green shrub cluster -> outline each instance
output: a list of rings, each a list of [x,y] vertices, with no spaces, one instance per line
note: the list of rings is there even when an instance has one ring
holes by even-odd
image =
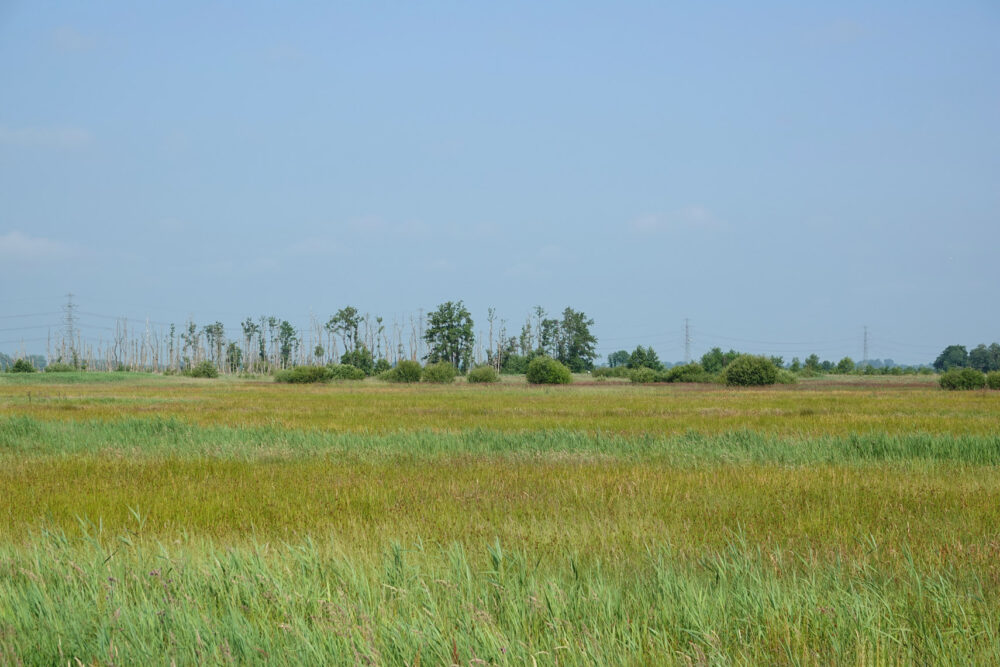
[[[1000,371],[992,371],[986,375],[986,379],[987,385],[990,389],[1000,390]]]
[[[538,356],[531,360],[527,368],[526,375],[528,383],[533,384],[567,384],[571,382],[571,373],[568,367],[553,358],[546,356]]]
[[[17,359],[10,368],[8,372],[15,373],[33,373],[37,371],[29,360],[25,359]]]
[[[696,361],[691,363],[674,367],[668,370],[663,376],[663,381],[673,383],[679,382],[684,383],[708,383],[714,380],[712,374],[708,372]]]
[[[328,369],[321,366],[297,366],[292,368],[279,371],[275,373],[274,378],[275,382],[284,383],[301,384],[309,383],[324,382],[329,378]]]
[[[458,373],[457,369],[450,362],[440,361],[435,363],[429,364],[422,370],[421,380],[424,382],[440,384],[449,384],[453,382]]]
[[[189,377],[200,378],[218,378],[218,371],[215,365],[211,362],[206,360],[201,362],[189,369],[185,370],[184,375]]]
[[[56,362],[47,365],[44,369],[44,372],[49,373],[53,373],[74,372],[76,370],[72,365],[60,362]]]
[[[471,369],[466,376],[467,382],[472,383],[491,383],[498,382],[500,379],[496,369],[488,365],[486,366],[481,366]]]
[[[381,374],[379,378],[387,382],[402,383],[413,383],[421,381],[422,369],[418,362],[409,360],[403,360],[398,362],[394,368]]]
[[[970,390],[981,389],[985,387],[987,382],[987,376],[978,370],[970,368],[954,368],[943,373],[939,381],[941,388],[948,390]]]
[[[636,383],[646,383],[665,382],[665,373],[646,367],[639,367],[641,368],[633,369],[628,375],[631,382]]]
[[[274,378],[276,382],[292,384],[325,382],[333,380],[363,380],[366,376],[363,370],[350,365],[342,364],[333,364],[329,366],[298,366],[275,373]]]
[[[764,356],[748,355],[740,355],[725,368],[724,375],[725,383],[729,386],[762,386],[773,385],[777,381],[778,369],[770,359]]]
[[[592,377],[597,378],[630,378],[630,370],[627,366],[623,366],[607,367],[601,367],[593,369],[591,373]]]
[[[364,370],[348,364],[329,364],[326,368],[329,379],[334,380],[349,380],[353,381],[364,380],[366,376]]]

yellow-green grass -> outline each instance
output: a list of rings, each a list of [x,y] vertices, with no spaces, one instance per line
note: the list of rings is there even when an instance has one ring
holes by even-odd
[[[315,664],[603,664],[996,663],[1000,653],[1000,393],[946,392],[915,383],[811,384],[763,390],[606,385],[536,388],[517,386],[398,387],[371,383],[286,387],[263,382],[141,378],[96,383],[0,382],[0,664],[257,662]]]
[[[752,390],[727,388],[714,385],[676,386],[603,385],[548,387],[509,385],[398,386],[364,382],[309,386],[283,385],[259,381],[214,381],[162,378],[158,382],[144,381],[94,384],[0,384],[0,415],[29,415],[44,419],[78,420],[89,419],[111,420],[144,415],[172,416],[195,424],[264,425],[343,432],[386,433],[407,430],[461,431],[475,429],[511,432],[558,429],[635,435],[726,432],[744,430],[786,435],[814,435],[876,432],[892,434],[924,433],[991,434],[1000,430],[1000,392],[945,392],[928,385],[864,384],[815,389],[815,384]]]

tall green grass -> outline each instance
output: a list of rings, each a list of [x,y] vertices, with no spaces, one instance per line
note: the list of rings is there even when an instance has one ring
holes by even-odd
[[[357,459],[395,457],[422,459],[460,456],[500,456],[537,457],[567,455],[587,455],[629,460],[655,459],[679,466],[750,463],[776,463],[792,465],[872,463],[911,461],[935,461],[981,465],[1000,465],[1000,431],[993,435],[889,434],[875,431],[842,436],[780,436],[746,430],[710,435],[693,432],[673,436],[627,435],[556,430],[509,433],[478,429],[455,433],[408,431],[384,434],[333,433],[319,430],[290,429],[279,425],[260,427],[197,426],[174,418],[125,418],[118,421],[50,421],[24,416],[0,417],[0,456],[99,454],[135,457],[231,458],[242,460],[285,459],[322,456]]]
[[[626,570],[598,562],[583,563],[573,552],[540,553],[510,550],[497,541],[470,552],[458,544],[391,544],[363,559],[338,556],[336,546],[311,541],[232,548],[198,540],[164,545],[128,533],[111,539],[95,534],[74,542],[57,533],[37,537],[26,546],[0,546],[0,661],[13,664],[135,664],[251,663],[280,664],[832,664],[983,664],[1000,662],[1000,608],[994,589],[976,575],[947,568],[921,572],[903,553],[892,567],[868,557],[850,562],[818,559],[810,553],[754,547],[737,534],[722,548],[685,556],[662,542]],[[872,556],[881,548],[872,541]]]

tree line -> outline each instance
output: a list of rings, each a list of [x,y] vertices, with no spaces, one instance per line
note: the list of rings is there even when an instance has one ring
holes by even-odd
[[[156,370],[180,373],[206,363],[223,373],[268,373],[300,366],[350,365],[369,375],[380,374],[405,360],[429,363],[447,362],[463,373],[476,366],[490,365],[499,373],[524,373],[533,357],[546,356],[556,359],[575,372],[585,372],[595,367],[597,338],[592,333],[594,321],[583,312],[567,307],[557,316],[550,316],[542,306],[536,306],[515,335],[509,331],[506,319],[499,318],[494,308],[488,309],[487,329],[476,334],[474,319],[462,300],[444,302],[426,314],[411,318],[408,324],[363,312],[353,304],[339,309],[324,321],[313,317],[306,328],[297,328],[288,320],[273,316],[246,317],[233,332],[220,321],[200,325],[190,320],[180,327],[172,324],[164,328],[136,325],[123,318],[117,321],[110,341],[87,344],[80,337],[51,340],[46,357],[33,360],[36,367],[57,364],[75,369],[112,370]]]

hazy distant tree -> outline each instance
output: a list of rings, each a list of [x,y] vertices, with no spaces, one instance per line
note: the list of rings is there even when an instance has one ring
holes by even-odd
[[[584,312],[567,307],[563,312],[563,318],[560,324],[561,334],[561,355],[558,359],[572,371],[577,372],[590,371],[593,367],[593,362],[597,355],[595,350],[597,341],[589,329],[594,325],[593,319],[588,318]]]
[[[1000,371],[1000,344],[994,342],[988,348],[990,356],[990,371]]]
[[[819,372],[821,369],[821,363],[819,357],[815,353],[809,355],[806,359],[804,365],[805,370],[812,372]]]
[[[236,373],[241,369],[243,358],[243,352],[236,342],[230,342],[226,350],[226,356],[225,365],[230,373]]]
[[[222,360],[222,352],[225,345],[224,325],[220,322],[216,321],[215,323],[202,327],[206,340],[206,345],[213,361],[217,366],[221,364]]]
[[[969,367],[973,368],[985,373],[995,369],[992,366],[992,356],[989,349],[985,344],[980,344],[968,353],[968,363]]]
[[[631,355],[625,350],[619,350],[608,355],[608,365],[613,368],[615,367],[624,366],[628,364]]]
[[[282,320],[278,328],[278,339],[281,364],[282,367],[288,367],[294,347],[298,340],[294,327],[286,320]]]
[[[739,353],[732,349],[727,352],[723,353],[720,347],[714,347],[704,354],[701,359],[701,364],[704,370],[709,373],[716,373],[721,371],[739,356]]]
[[[836,367],[837,372],[841,374],[847,374],[852,372],[855,368],[855,362],[849,357],[843,357],[838,363]]]
[[[794,373],[798,373],[801,369],[801,363],[798,357],[793,357],[792,361],[789,367],[789,370]]]
[[[948,345],[942,352],[933,363],[934,368],[940,371],[949,369],[955,367],[964,367],[968,366],[968,354],[965,346],[959,345]]]
[[[652,347],[645,348],[640,345],[629,355],[627,366],[631,369],[648,368],[657,371],[663,370],[663,364],[659,361],[657,353]]]
[[[344,347],[345,351],[352,351],[358,349],[359,342],[359,329],[362,319],[360,314],[357,309],[351,306],[348,306],[340,310],[326,323],[325,328],[332,333],[340,335],[344,343]]]
[[[427,327],[424,333],[424,339],[428,346],[427,360],[431,363],[447,361],[464,372],[470,365],[475,340],[471,315],[464,305],[463,301],[453,302],[449,301],[438,306],[436,310],[428,314]]]

